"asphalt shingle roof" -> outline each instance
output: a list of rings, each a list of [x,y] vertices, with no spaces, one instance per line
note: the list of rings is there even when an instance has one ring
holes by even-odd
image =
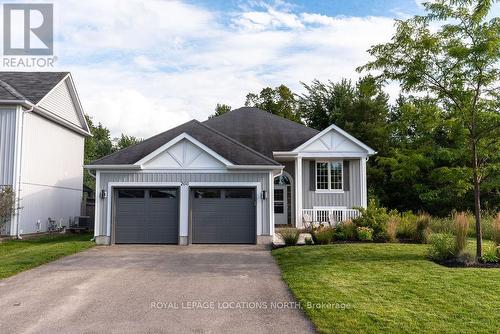
[[[139,143],[95,161],[90,164],[93,165],[133,164],[162,146],[183,133],[186,133],[202,143],[226,159],[237,165],[279,165],[278,163],[225,135],[203,124],[196,120],[193,120],[152,137]]]
[[[214,118],[205,121],[204,124],[230,137],[270,158],[273,158],[273,151],[291,151],[319,133],[319,131],[259,109],[251,107],[243,107]]]
[[[273,160],[273,151],[291,151],[320,132],[307,127],[256,108],[244,107],[227,113],[219,117],[213,118],[201,123],[197,120],[193,120],[150,138],[130,147],[114,153],[91,163],[91,165],[110,165],[133,164],[184,132],[188,134],[236,165],[279,165],[279,163]]]
[[[22,97],[32,103],[36,104],[69,73],[67,72],[0,72],[0,100],[17,100]]]

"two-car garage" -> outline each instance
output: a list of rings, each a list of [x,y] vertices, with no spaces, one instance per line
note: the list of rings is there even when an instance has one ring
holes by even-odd
[[[246,188],[236,187],[220,188],[207,187],[203,188],[191,188],[189,195],[189,243],[215,243],[219,244],[228,243],[243,243],[252,244],[256,242],[256,195],[255,188]],[[114,243],[163,244],[178,244],[179,228],[180,193],[179,188],[116,188],[114,196],[115,200],[114,211]]]

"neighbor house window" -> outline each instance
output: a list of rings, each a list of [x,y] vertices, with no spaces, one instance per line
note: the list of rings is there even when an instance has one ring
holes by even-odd
[[[343,166],[342,161],[316,161],[316,190],[343,190],[343,181],[342,177],[343,173]]]

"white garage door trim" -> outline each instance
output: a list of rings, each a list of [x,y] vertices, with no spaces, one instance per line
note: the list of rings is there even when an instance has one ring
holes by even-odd
[[[180,224],[179,229],[179,236],[184,237],[188,237],[189,213],[189,192],[191,187],[242,187],[255,188],[256,192],[256,203],[257,207],[256,216],[256,222],[257,226],[256,231],[257,236],[262,235],[262,202],[264,201],[261,196],[262,190],[262,186],[260,182],[187,182],[183,185],[181,182],[109,182],[107,191],[108,195],[107,200],[106,235],[111,238],[112,206],[112,195],[115,187],[132,187],[137,188],[160,187],[180,187],[180,204],[179,220]]]
[[[256,215],[256,222],[257,226],[256,231],[257,236],[262,235],[262,199],[261,194],[262,190],[262,186],[260,182],[190,182],[189,185],[190,188],[199,187],[218,187],[216,188],[232,187],[255,188],[256,192],[256,204],[257,208]]]
[[[180,206],[179,219],[182,227],[183,212],[183,208],[182,204],[183,200],[181,182],[109,182],[108,187],[107,194],[108,192],[107,201],[106,235],[111,238],[112,207],[112,195],[115,187],[120,187],[140,188],[157,187],[176,187],[180,188]],[[181,234],[181,229],[179,229],[179,234]],[[187,219],[187,215],[185,218]]]

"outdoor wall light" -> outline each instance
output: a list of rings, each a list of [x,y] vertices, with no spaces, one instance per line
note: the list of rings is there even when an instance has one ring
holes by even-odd
[[[264,201],[267,197],[267,193],[266,190],[263,190],[261,196],[261,197]]]
[[[107,192],[105,190],[101,190],[100,194],[100,198],[103,199],[107,198]]]

